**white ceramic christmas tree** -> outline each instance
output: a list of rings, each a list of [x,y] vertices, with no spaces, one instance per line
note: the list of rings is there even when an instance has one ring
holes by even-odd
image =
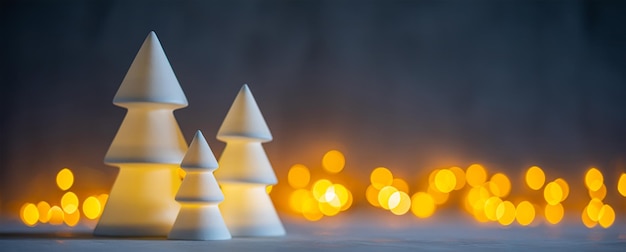
[[[233,236],[279,236],[284,235],[285,231],[266,190],[266,186],[276,184],[277,180],[272,167],[261,144],[272,140],[272,136],[250,90],[247,85],[243,85],[229,111],[217,135],[218,140],[226,142],[226,146],[219,160],[220,169],[215,173],[221,185],[226,199],[220,205],[226,224]]]
[[[176,196],[176,200],[181,204],[181,209],[171,230],[168,236],[169,239],[192,240],[222,240],[231,239],[231,235],[225,224],[219,209],[217,205],[225,199],[212,172],[218,168],[218,164],[206,140],[200,131],[197,131],[181,164],[186,173],[185,177]]]
[[[155,33],[151,32],[147,37],[131,65],[113,100],[113,104],[129,109],[104,159],[106,164],[119,167],[119,171],[102,215],[94,231],[94,235],[123,236],[166,236],[175,220],[180,206],[173,200],[180,184],[177,172],[187,147],[176,120],[173,114],[173,110],[186,107],[188,103]]]

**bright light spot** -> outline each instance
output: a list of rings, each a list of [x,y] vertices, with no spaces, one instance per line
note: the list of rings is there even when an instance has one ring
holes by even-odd
[[[403,215],[407,213],[411,207],[411,200],[407,193],[403,192],[404,191],[400,191],[396,193],[393,195],[398,194],[400,199],[399,200],[398,204],[396,204],[396,206],[391,208],[391,212],[396,215]]]
[[[322,164],[325,170],[331,173],[338,173],[344,168],[345,164],[345,158],[343,154],[339,151],[335,150],[331,150],[324,155],[322,160]]]
[[[390,210],[397,207],[400,203],[401,198],[400,193],[400,191],[395,191],[397,192],[392,193],[388,200],[387,206],[388,206]]]
[[[545,174],[544,172],[540,167],[536,166],[531,166],[527,171],[525,175],[525,179],[526,183],[531,189],[535,190],[539,190],[544,185],[545,181]]]
[[[454,173],[448,169],[440,169],[435,176],[435,188],[441,192],[446,193],[448,193],[455,189],[456,185],[456,178]]]
[[[465,174],[466,180],[469,185],[473,187],[477,187],[482,185],[486,182],[487,176],[487,172],[484,167],[478,164],[473,164],[468,167],[466,172]]]
[[[57,186],[62,190],[68,190],[73,184],[74,180],[74,176],[71,170],[67,168],[64,168],[58,172],[56,179]]]
[[[290,194],[289,200],[289,204],[292,210],[298,213],[302,213],[303,212],[302,208],[303,208],[304,201],[308,198],[312,198],[311,192],[305,189],[297,189]]]
[[[389,200],[393,193],[397,192],[398,190],[395,188],[391,186],[385,186],[379,191],[378,196],[378,202],[380,206],[384,209],[389,210],[390,208],[389,204]]]
[[[329,204],[335,208],[340,208],[341,205],[338,197],[335,191],[335,187],[336,186],[332,185],[328,187],[323,197],[323,199],[321,202],[329,203]]]
[[[488,191],[485,187],[481,186],[479,187],[474,187],[470,189],[467,195],[467,200],[468,202],[472,207],[474,211],[471,212],[473,213],[477,210],[478,210],[482,211],[484,208],[486,200],[490,197],[490,195]]]
[[[48,222],[48,218],[47,214],[50,208],[50,204],[44,201],[40,201],[37,205],[38,212],[39,216],[39,222],[43,223],[47,223]]]
[[[179,167],[178,169],[177,167],[177,173],[179,177],[180,180],[184,180],[184,179],[186,176],[186,172],[183,170],[185,169],[183,169]]]
[[[588,216],[592,221],[597,222],[599,217],[599,213],[601,209],[604,204],[599,199],[595,199],[590,200],[586,208]]]
[[[602,174],[598,169],[594,168],[591,168],[586,172],[585,177],[585,184],[589,190],[594,191],[598,191],[604,183]]]
[[[563,179],[561,178],[559,178],[554,181],[555,182],[561,187],[563,195],[562,199],[559,201],[563,202],[568,197],[570,190],[568,183]]]
[[[53,225],[59,225],[63,224],[64,220],[64,213],[62,209],[58,206],[52,206],[48,212],[47,216],[48,214],[49,223]]]
[[[66,225],[72,227],[76,225],[79,222],[80,218],[80,211],[74,211],[73,213],[64,215],[64,221]]]
[[[435,202],[431,195],[427,193],[421,192],[416,192],[411,198],[411,210],[414,215],[420,218],[427,218],[431,216],[435,211],[436,207]]]
[[[400,178],[394,178],[391,185],[400,191],[404,192],[408,194],[409,192],[409,187],[408,183],[404,180]]]
[[[496,221],[498,220],[497,213],[497,209],[502,202],[502,200],[498,197],[494,196],[489,198],[485,201],[484,208],[484,212],[487,219],[492,221]]]
[[[546,220],[551,224],[557,224],[563,219],[564,213],[564,209],[561,203],[554,205],[547,204],[544,209],[544,212]]]
[[[21,208],[20,213],[20,217],[24,224],[28,226],[34,226],[37,222],[39,219],[39,212],[37,206],[31,203],[25,203]]]
[[[501,173],[496,173],[491,177],[489,185],[489,189],[494,195],[502,198],[507,196],[510,192],[511,188],[511,183],[509,179],[505,174]]]
[[[607,189],[605,185],[603,183],[599,190],[596,191],[588,190],[590,198],[595,198],[600,200],[604,200],[604,197],[605,199],[607,193]]]
[[[530,202],[526,201],[522,201],[517,205],[516,210],[516,219],[519,224],[523,226],[526,226],[532,223],[535,217],[535,209],[533,205]]]
[[[318,201],[311,197],[310,198],[306,198],[303,202],[302,207],[302,211],[303,215],[307,220],[312,221],[316,221],[322,218],[324,216],[323,215],[318,206]]]
[[[549,205],[558,205],[563,197],[563,191],[559,185],[558,183],[554,182],[549,182],[544,189],[544,198]]]
[[[75,193],[71,192],[66,192],[62,197],[61,201],[61,205],[64,212],[70,214],[75,212],[78,208],[79,203],[78,198]]]
[[[435,182],[435,177],[437,173],[438,173],[440,169],[435,169],[429,173],[428,182],[429,185],[434,186]]]
[[[427,193],[431,195],[433,198],[435,202],[435,204],[440,205],[446,203],[449,198],[449,193],[443,193],[436,189],[434,185],[430,185],[427,190]]]
[[[341,211],[345,211],[349,209],[351,206],[353,202],[353,197],[349,190],[347,193],[348,197],[345,203],[342,203]]]
[[[371,172],[370,179],[371,183],[376,189],[380,190],[384,187],[386,186],[390,186],[393,182],[393,176],[391,172],[391,171],[384,167],[378,167]]]
[[[83,213],[87,219],[95,219],[99,217],[101,213],[101,209],[102,209],[100,202],[96,197],[92,196],[91,196],[84,200],[82,207]]]
[[[314,198],[319,201],[324,201],[324,197],[327,191],[328,187],[329,187],[333,184],[328,180],[324,179],[320,179],[313,184],[312,191]]]
[[[333,185],[334,191],[334,193],[337,200],[335,201],[329,201],[334,207],[343,208],[343,207],[350,199],[350,192],[343,185],[339,184],[335,184]]]
[[[614,223],[615,219],[615,213],[613,209],[610,205],[606,204],[601,208],[601,209],[599,213],[599,218],[598,223],[604,228],[608,228]]]
[[[378,202],[378,198],[379,190],[374,187],[373,185],[369,185],[366,190],[366,198],[369,203],[373,206],[378,207],[380,207],[380,205]]]
[[[589,216],[588,213],[588,207],[585,207],[585,208],[582,213],[581,218],[582,221],[584,225],[588,228],[592,228],[596,226],[597,224],[597,222],[592,220]]]
[[[310,180],[310,173],[309,169],[305,166],[300,164],[294,164],[290,169],[288,173],[288,182],[291,187],[296,188],[303,188],[307,186],[309,184]]]
[[[509,201],[503,201],[497,208],[496,212],[496,216],[498,220],[499,223],[504,226],[508,226],[509,225],[515,220],[516,216],[516,211],[515,207],[513,203]]]
[[[626,173],[622,173],[618,181],[618,191],[622,196],[626,197]]]
[[[330,203],[326,202],[318,202],[319,206],[318,206],[321,213],[327,216],[333,216],[338,214],[341,208],[332,206]]]
[[[459,190],[463,188],[465,186],[466,182],[465,173],[461,168],[457,167],[452,167],[448,169],[453,172],[455,176],[456,180],[456,185],[454,190]]]
[[[273,188],[273,185],[269,185],[267,186],[266,187],[266,193],[269,194],[270,194]]]

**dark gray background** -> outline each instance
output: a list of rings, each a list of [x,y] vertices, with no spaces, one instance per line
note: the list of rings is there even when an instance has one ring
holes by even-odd
[[[478,161],[493,171],[504,171],[514,177],[514,186],[521,187],[521,172],[533,163],[544,167],[550,180],[562,175],[580,188],[585,169],[595,165],[606,173],[610,199],[615,196],[616,175],[625,170],[626,142],[626,1],[451,1],[34,1],[0,2],[0,79],[1,83],[0,186],[2,209],[14,209],[26,200],[35,201],[62,194],[54,191],[54,174],[64,166],[77,171],[76,187],[85,192],[107,192],[117,173],[101,161],[123,117],[125,111],[112,105],[113,96],[149,30],[155,30],[191,105],[175,113],[188,142],[198,128],[204,132],[217,157],[225,145],[213,138],[240,86],[248,82],[273,133],[274,141],[264,145],[281,183],[285,183],[287,167],[297,162],[317,166],[324,151],[336,148],[347,154],[346,174],[360,180],[354,193],[360,198],[370,170],[382,165],[411,181],[433,168],[454,165],[465,166]]]

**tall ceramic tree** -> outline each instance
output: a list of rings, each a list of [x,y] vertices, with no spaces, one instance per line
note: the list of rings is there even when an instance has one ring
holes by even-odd
[[[181,183],[176,172],[188,147],[173,114],[174,110],[188,106],[188,102],[181,88],[155,33],[150,32],[136,56],[114,98],[113,103],[128,110],[124,119],[104,159],[106,164],[120,168],[102,215],[94,231],[94,235],[123,236],[166,236],[170,229],[177,215],[180,206],[173,199]]]
[[[266,186],[277,184],[277,178],[261,144],[272,140],[272,136],[251,92],[247,85],[243,85],[231,107],[218,132],[217,139],[226,142],[226,146],[219,160],[220,169],[216,173],[216,177],[221,185],[226,199],[220,205],[225,222],[233,236],[277,236],[284,235],[285,231],[272,203],[266,192]]]

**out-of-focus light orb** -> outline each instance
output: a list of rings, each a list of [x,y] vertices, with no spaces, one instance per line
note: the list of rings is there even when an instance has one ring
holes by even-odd
[[[288,183],[291,187],[296,189],[301,188],[307,187],[310,181],[310,173],[309,169],[305,166],[301,164],[294,164],[290,169],[288,173]]]
[[[416,192],[411,198],[411,210],[414,215],[419,218],[427,218],[434,214],[436,207],[435,202],[431,195],[427,193],[423,192]]]
[[[318,206],[321,213],[326,216],[334,216],[338,214],[341,208],[332,206],[330,203],[326,202],[320,202],[317,204],[319,204]]]
[[[484,209],[482,210],[476,210],[473,212],[473,216],[475,220],[482,223],[486,222],[490,221],[489,220],[486,215]]]
[[[487,219],[491,221],[497,221],[498,219],[497,214],[497,210],[498,206],[502,203],[502,201],[499,197],[493,196],[492,196],[485,201],[484,208],[484,213]]]
[[[343,169],[345,165],[345,158],[343,154],[339,151],[337,150],[331,150],[324,155],[322,161],[323,168],[327,171],[331,173],[338,173],[343,170]]]
[[[544,198],[549,205],[556,205],[560,203],[562,198],[563,198],[563,191],[558,183],[554,182],[550,182],[545,186],[544,191]]]
[[[96,197],[92,196],[90,196],[83,201],[82,208],[84,216],[88,219],[95,219],[99,217],[101,213],[101,209],[102,209],[100,202]]]
[[[72,227],[76,225],[79,222],[80,218],[80,211],[74,211],[73,213],[69,214],[64,214],[64,218],[63,220],[66,225]]]
[[[597,222],[599,217],[599,213],[601,209],[604,204],[599,199],[595,199],[595,198],[590,200],[586,208],[586,213],[587,211],[588,216],[592,221]]]
[[[544,185],[545,181],[545,174],[543,170],[540,167],[536,166],[532,166],[526,171],[525,178],[526,183],[528,187],[534,190],[539,190]]]
[[[530,202],[526,201],[522,201],[517,205],[516,210],[516,219],[519,224],[523,226],[526,226],[532,223],[535,217],[535,209],[533,205]]]
[[[63,224],[64,220],[64,211],[58,206],[52,206],[48,212],[48,215],[49,223],[53,225],[59,225]]]
[[[303,212],[302,208],[303,208],[304,201],[309,198],[312,198],[311,192],[305,189],[298,189],[292,192],[291,193],[289,199],[289,205],[292,210],[298,213],[302,213]]]
[[[40,201],[37,205],[38,212],[39,216],[39,222],[43,223],[47,223],[49,219],[47,214],[50,208],[50,204],[45,201]]]
[[[351,192],[349,190],[348,192],[348,197],[345,203],[342,203],[341,209],[339,210],[344,211],[345,211],[349,209],[351,206],[353,202],[353,197]]]
[[[598,223],[604,228],[608,228],[614,223],[615,219],[615,213],[613,209],[610,205],[606,204],[604,205],[603,205],[599,213],[598,219]]]
[[[399,191],[397,189],[391,186],[385,186],[379,191],[378,196],[378,202],[380,206],[384,209],[389,210],[390,208],[389,204],[389,200],[394,193]]]
[[[453,172],[455,176],[456,180],[456,185],[454,190],[460,190],[464,187],[466,183],[466,179],[465,172],[459,167],[455,167],[457,166],[449,168],[449,170]]]
[[[366,190],[366,198],[369,203],[373,206],[378,207],[380,207],[380,205],[378,202],[378,198],[379,190],[374,187],[373,185],[369,185]]]
[[[312,198],[308,198],[304,199],[302,206],[302,213],[305,218],[310,221],[316,221],[321,219],[324,215],[320,210],[318,206],[318,201],[311,197]]]
[[[491,177],[489,185],[489,190],[496,196],[503,198],[509,195],[511,188],[511,183],[509,179],[505,174],[501,173],[496,173]]]
[[[400,191],[404,192],[408,194],[409,192],[409,187],[408,183],[404,180],[400,178],[394,178],[391,185]]]
[[[274,185],[269,185],[267,186],[266,187],[266,193],[269,194],[272,192],[273,186]]]
[[[28,226],[33,226],[38,223],[39,217],[39,213],[38,209],[36,205],[31,203],[25,203],[21,208],[20,213],[20,217],[23,223]]]
[[[617,188],[618,186],[618,191],[622,196],[626,197],[626,173],[622,173],[618,181]]]
[[[593,191],[597,191],[600,189],[604,182],[602,173],[596,168],[591,168],[586,172],[585,177],[585,184],[589,190]]]
[[[486,200],[490,197],[489,191],[483,186],[478,186],[480,187],[474,187],[469,190],[466,198],[474,210],[478,210],[483,211]]]
[[[605,185],[603,183],[602,186],[596,191],[588,190],[588,191],[590,198],[595,198],[600,200],[604,200],[604,197],[605,199],[607,193],[607,189]]]
[[[332,184],[329,180],[325,179],[321,179],[319,180],[318,180],[313,184],[312,191],[314,198],[318,201],[324,201],[323,197],[324,197],[327,191],[328,187],[330,187]]]
[[[371,183],[376,189],[381,190],[383,187],[392,185],[393,181],[393,175],[390,170],[384,167],[378,167],[373,170],[370,176],[370,179]]]
[[[564,209],[561,203],[554,205],[547,204],[544,209],[544,214],[547,222],[551,224],[557,224],[563,219],[564,213]]]
[[[592,220],[589,216],[588,211],[588,207],[585,207],[583,211],[582,210],[581,219],[583,224],[588,228],[592,228],[596,226],[597,224],[597,222]]]
[[[62,196],[61,201],[61,206],[65,213],[71,214],[78,210],[79,202],[77,195],[74,193],[70,191],[71,192],[67,192]]]
[[[477,187],[482,185],[486,182],[487,176],[487,172],[485,168],[481,165],[477,164],[473,164],[468,167],[466,172],[465,174],[466,180],[469,185],[473,187]]]
[[[64,191],[69,189],[72,186],[74,182],[74,176],[71,170],[67,168],[64,168],[58,172],[56,177],[56,181],[57,185],[60,189]]]
[[[501,225],[506,226],[510,225],[516,218],[516,209],[513,203],[509,201],[503,201],[497,208],[496,212],[496,216],[498,220],[498,221]]]
[[[559,201],[563,202],[568,197],[570,190],[568,183],[563,179],[561,178],[559,178],[554,181],[556,183],[561,187],[563,195],[562,199]]]
[[[439,191],[444,193],[448,193],[455,189],[456,185],[456,177],[454,173],[448,169],[440,169],[435,176],[435,188]]]
[[[434,185],[429,185],[429,186],[427,189],[427,193],[431,195],[436,205],[441,205],[445,203],[446,203],[449,198],[449,193],[443,193],[436,189]]]
[[[334,207],[337,208],[339,208],[341,204],[340,205],[340,201],[335,191],[335,187],[334,184],[330,186],[329,186],[326,191],[323,197],[322,196],[320,202],[324,202],[328,203]]]
[[[329,203],[334,206],[340,208],[346,204],[349,200],[350,196],[350,192],[348,191],[346,187],[340,184],[335,184],[333,185],[335,196],[336,194],[337,201],[330,201]]]
[[[399,192],[394,193],[394,195],[398,195],[399,199],[398,204],[390,209],[393,214],[398,215],[403,215],[407,213],[411,207],[411,200],[408,194],[402,191],[397,191]]]

